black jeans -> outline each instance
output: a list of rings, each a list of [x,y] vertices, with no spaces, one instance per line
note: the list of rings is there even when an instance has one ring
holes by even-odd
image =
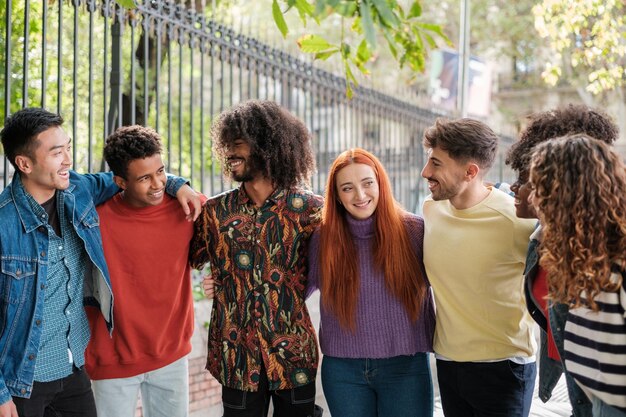
[[[66,377],[58,380],[47,382],[35,382],[30,399],[13,397],[19,417],[97,417],[96,408],[90,380],[83,368],[75,369],[73,373]]]
[[[315,417],[323,415],[321,408],[315,406],[316,387],[314,382],[292,389],[269,391],[266,369],[262,368],[258,391],[252,392],[234,389],[222,386],[222,399],[224,410],[224,417],[267,417],[271,398],[274,409],[273,417]]]
[[[532,396],[536,374],[536,363],[518,364],[508,360],[493,362],[458,362],[442,360],[437,360],[437,371],[443,410],[446,417],[528,417],[532,400]]]

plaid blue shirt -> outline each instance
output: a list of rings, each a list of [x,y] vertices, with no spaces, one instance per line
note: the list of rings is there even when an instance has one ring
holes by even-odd
[[[46,382],[64,378],[72,373],[74,364],[78,368],[84,365],[84,352],[89,341],[90,333],[88,322],[83,306],[83,281],[88,258],[84,245],[67,218],[69,214],[65,213],[63,193],[56,192],[56,202],[62,237],[59,237],[48,223],[48,216],[43,208],[27,193],[27,198],[34,213],[43,220],[49,237],[47,282],[45,288],[42,333],[34,375],[34,381]]]

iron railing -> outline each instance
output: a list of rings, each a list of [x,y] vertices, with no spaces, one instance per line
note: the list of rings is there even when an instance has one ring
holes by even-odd
[[[4,24],[0,40],[4,53],[0,62],[4,73],[2,110],[5,116],[23,107],[42,106],[62,114],[66,120],[65,128],[73,138],[75,169],[86,172],[105,169],[101,155],[103,140],[118,126],[138,123],[152,126],[162,134],[166,150],[164,158],[169,171],[190,178],[193,186],[210,196],[232,186],[223,182],[219,165],[212,159],[209,129],[213,116],[239,101],[251,98],[271,99],[288,108],[302,119],[312,132],[318,170],[312,180],[314,191],[322,192],[328,167],[338,153],[350,147],[360,146],[374,152],[385,164],[393,184],[396,198],[409,210],[418,211],[426,189],[419,173],[424,162],[421,140],[424,130],[434,122],[437,114],[372,89],[357,88],[352,101],[345,98],[345,80],[313,65],[206,18],[203,10],[164,0],[142,0],[132,12],[119,7],[112,0],[4,0],[4,10],[0,9]],[[493,180],[498,180],[505,176],[501,156],[492,171]],[[2,186],[10,179],[10,167],[5,157]]]

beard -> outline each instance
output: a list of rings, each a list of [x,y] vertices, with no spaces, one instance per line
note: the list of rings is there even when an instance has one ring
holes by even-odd
[[[262,171],[259,167],[261,162],[255,160],[255,158],[249,157],[247,158],[231,158],[242,160],[244,168],[242,172],[238,173],[235,173],[231,171],[227,171],[227,175],[233,180],[240,183],[247,182],[251,181],[257,177]]]
[[[432,199],[438,201],[447,200],[456,196],[460,192],[461,186],[459,185],[449,185],[444,188],[440,182],[438,186],[435,190],[431,191]]]

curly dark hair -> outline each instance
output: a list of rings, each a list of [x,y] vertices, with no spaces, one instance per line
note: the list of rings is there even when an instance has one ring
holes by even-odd
[[[530,180],[534,190],[534,199],[543,229],[543,239],[540,249],[541,265],[547,269],[550,299],[576,307],[584,305],[598,311],[594,298],[601,290],[616,291],[620,284],[610,281],[611,270],[614,264],[624,264],[626,248],[626,168],[619,155],[607,144],[584,134],[550,140],[538,145],[531,159]]]
[[[249,100],[236,105],[219,115],[212,127],[213,149],[222,164],[224,175],[229,177],[226,160],[229,149],[233,147],[235,141],[244,139],[250,147],[251,156],[254,166],[260,169],[264,176],[272,181],[279,188],[290,188],[301,185],[308,186],[309,180],[315,169],[315,160],[311,146],[311,135],[302,121],[274,102],[265,100]]]
[[[424,134],[423,143],[426,148],[439,148],[447,152],[453,159],[464,162],[471,160],[475,162],[486,172],[493,164],[497,150],[498,144],[498,137],[492,129],[484,123],[475,119],[464,118],[453,120],[447,120],[442,118],[438,118],[433,126],[427,129]]]
[[[619,130],[617,126],[608,115],[599,110],[590,108],[584,105],[575,105],[571,104],[565,107],[543,112],[536,113],[529,116],[529,122],[527,126],[522,132],[518,141],[512,145],[507,154],[505,163],[520,174],[528,173],[532,152],[536,145],[550,139],[572,134],[582,133],[609,144],[613,143],[619,136]]]
[[[162,152],[161,138],[157,132],[151,128],[138,125],[126,126],[119,128],[106,139],[104,150],[104,158],[107,163],[115,175],[127,179],[127,171],[129,163],[137,159],[144,159]]]

